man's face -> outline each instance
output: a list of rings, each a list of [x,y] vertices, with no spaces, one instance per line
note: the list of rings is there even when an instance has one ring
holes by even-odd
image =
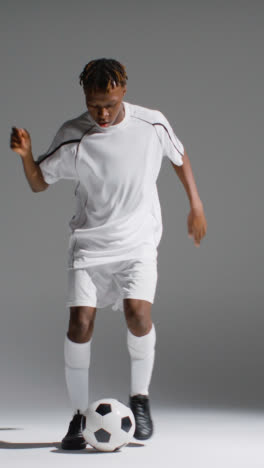
[[[84,90],[86,101],[86,105],[93,119],[102,127],[106,127],[117,124],[123,120],[124,114],[122,100],[126,92],[126,88],[119,85],[106,93],[102,91],[97,91],[92,93],[87,89],[84,88]]]

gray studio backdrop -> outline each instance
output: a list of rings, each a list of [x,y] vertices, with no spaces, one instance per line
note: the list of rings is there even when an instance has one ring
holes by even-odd
[[[263,106],[263,5],[258,1],[132,1],[95,2],[87,1],[3,1],[0,8],[1,88],[0,164],[1,190],[1,311],[0,334],[1,411],[59,408],[64,411],[69,405],[64,378],[63,344],[70,312],[66,309],[68,223],[75,211],[74,181],[61,180],[42,193],[33,193],[26,182],[20,157],[8,147],[12,125],[26,128],[31,134],[34,158],[46,151],[61,123],[86,111],[83,93],[78,77],[85,64],[93,58],[113,57],[125,64],[128,74],[128,91],[125,99],[129,102],[160,110],[166,115],[189,155],[208,223],[207,234],[198,249],[187,235],[188,198],[168,159],[164,160],[158,180],[164,227],[158,258],[159,278],[153,312],[157,335],[157,354],[150,391],[154,405],[241,407],[261,410],[264,406],[263,217],[261,185],[263,174],[263,125],[261,117]],[[125,321],[122,313],[106,308],[98,310],[92,347],[90,390],[91,400],[107,396],[127,401],[130,374]]]

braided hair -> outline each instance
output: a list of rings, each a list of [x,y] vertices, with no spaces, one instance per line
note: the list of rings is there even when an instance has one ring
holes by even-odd
[[[101,59],[93,60],[86,64],[83,70],[79,76],[80,84],[85,89],[87,89],[91,92],[95,92],[98,90],[105,92],[109,92],[111,88],[119,85],[124,87],[128,79],[125,66],[116,60],[104,58],[99,58]]]

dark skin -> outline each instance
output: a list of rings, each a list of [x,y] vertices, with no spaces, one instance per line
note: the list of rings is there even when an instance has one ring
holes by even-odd
[[[203,205],[198,193],[189,158],[184,149],[183,162],[183,166],[178,166],[171,162],[173,167],[184,187],[190,203],[190,211],[188,215],[187,222],[188,236],[193,239],[196,247],[199,247],[202,239],[205,235],[207,230],[207,223],[204,212]],[[115,125],[121,122],[125,115],[123,101],[127,88],[119,85],[111,89],[106,93],[100,89],[93,93],[89,90],[84,88],[84,92],[86,105],[93,119],[99,124],[102,122],[107,122],[107,126]],[[34,163],[29,132],[25,129],[13,127],[10,139],[10,145],[11,149],[19,154],[23,161],[26,175],[33,191],[39,192],[46,189],[49,185],[43,179],[40,168]],[[150,332],[152,326],[151,311],[152,303],[144,300],[128,298],[124,300],[124,310],[126,322],[129,329],[135,336],[143,336]],[[68,333],[68,337],[73,341],[79,343],[84,343],[90,340],[93,332],[96,313],[96,308],[88,306],[77,306],[75,307],[70,307],[70,315]]]
[[[125,94],[127,90],[126,86],[124,87],[120,86],[116,86],[107,93],[99,90],[93,93],[88,89],[84,88],[85,99],[87,108],[89,111],[93,119],[98,123],[102,121],[107,122],[107,126],[114,125],[120,123],[123,119],[125,115],[124,105],[122,101]]]

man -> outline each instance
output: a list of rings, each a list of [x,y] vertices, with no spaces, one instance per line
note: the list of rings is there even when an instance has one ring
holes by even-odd
[[[201,200],[198,193],[188,156],[165,116],[159,111],[150,109],[123,101],[126,91],[127,76],[125,68],[119,61],[103,58],[87,63],[79,77],[83,89],[88,110],[79,116],[62,124],[47,152],[34,161],[32,153],[30,134],[25,129],[13,127],[9,146],[22,157],[25,174],[33,192],[43,191],[60,179],[74,179],[77,183],[75,190],[76,202],[76,211],[69,224],[70,230],[68,254],[68,296],[67,305],[70,309],[69,329],[65,337],[64,350],[66,383],[73,410],[73,417],[66,435],[62,441],[62,449],[82,449],[87,445],[81,433],[85,425],[85,411],[88,406],[88,383],[92,335],[97,307],[105,307],[109,305],[124,312],[127,324],[127,345],[131,360],[131,383],[129,404],[135,416],[136,423],[135,438],[142,440],[147,439],[153,434],[153,424],[150,411],[149,388],[154,363],[156,334],[154,325],[151,319],[151,307],[154,301],[157,281],[157,249],[162,233],[162,223],[160,206],[156,183],[163,158],[167,156],[184,186],[190,202],[190,212],[188,216],[188,232],[197,247],[206,233],[207,225]]]

